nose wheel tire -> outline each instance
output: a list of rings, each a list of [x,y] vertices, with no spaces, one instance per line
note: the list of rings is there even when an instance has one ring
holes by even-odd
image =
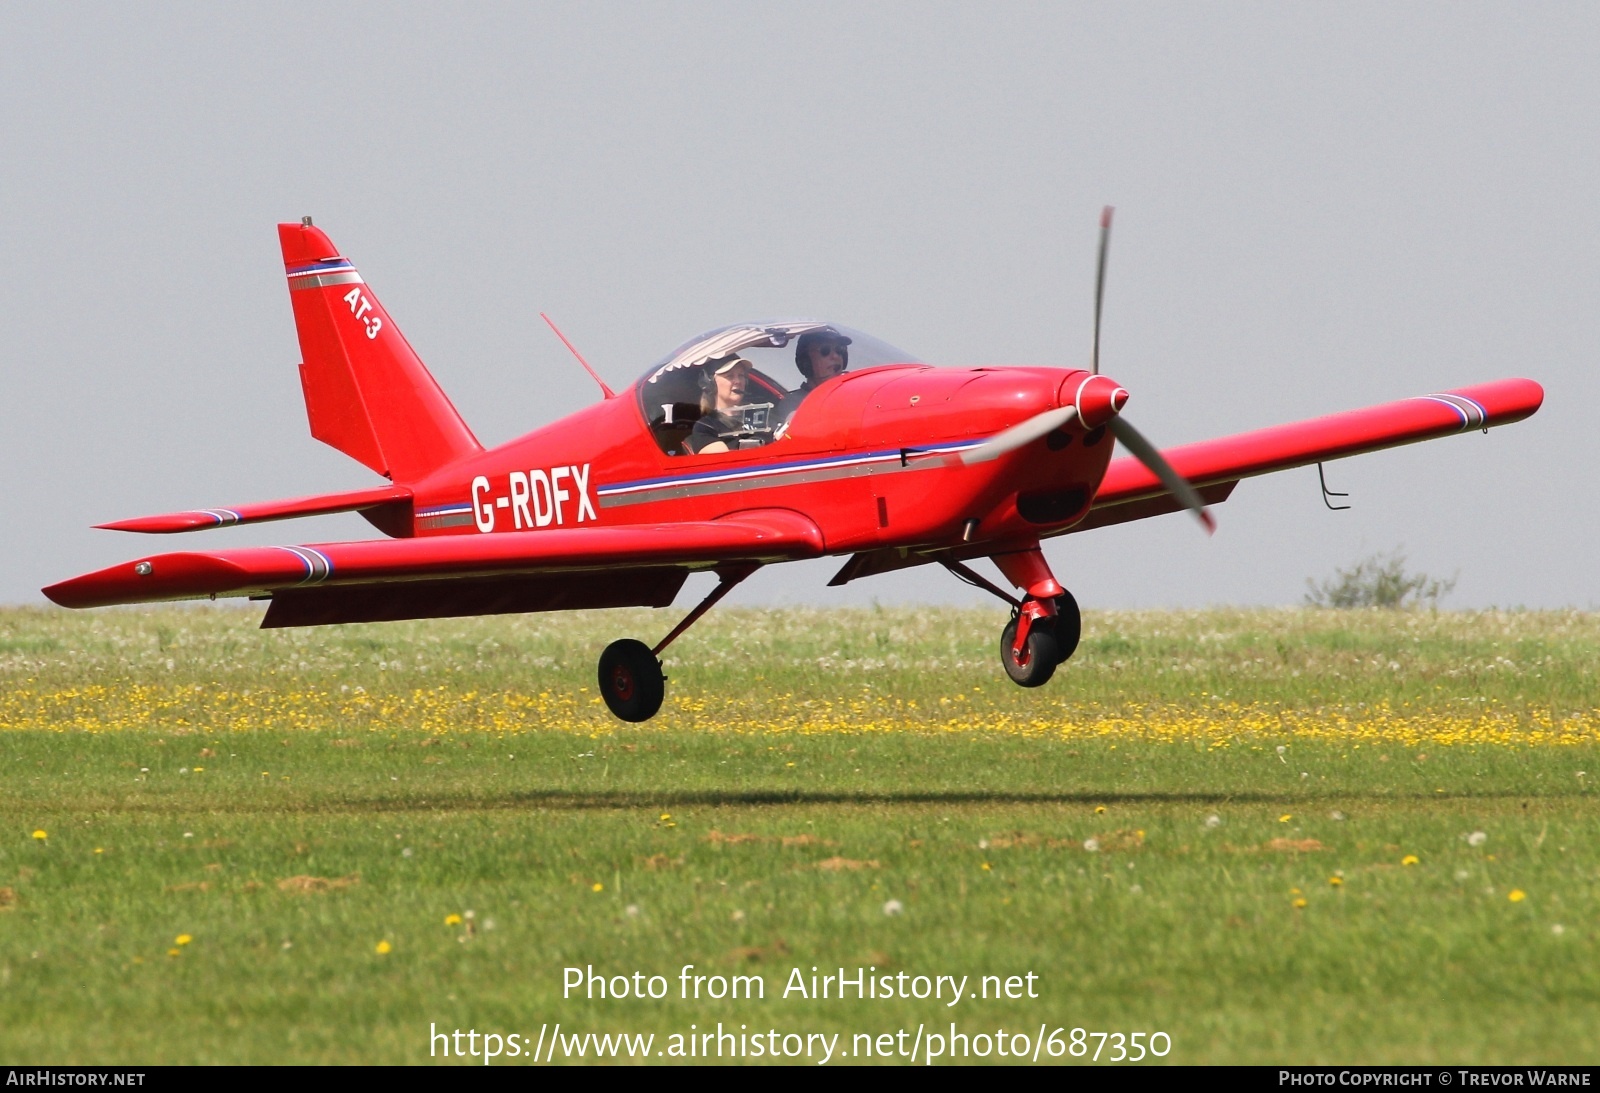
[[[1060,663],[1070,659],[1075,652],[1080,642],[1082,627],[1081,613],[1077,602],[1070,592],[1064,591],[1056,600],[1057,614],[1053,620],[1053,633]]]
[[[1020,686],[1037,687],[1047,683],[1062,659],[1056,639],[1050,628],[1037,622],[1029,632],[1025,648],[1026,660],[1020,663],[1012,651],[1018,621],[1013,618],[1002,631],[1000,647],[1002,663],[1009,678]]]
[[[621,720],[632,722],[646,722],[659,711],[664,699],[665,679],[660,663],[649,647],[635,639],[622,639],[609,644],[599,659],[598,678],[599,691],[611,712]]]

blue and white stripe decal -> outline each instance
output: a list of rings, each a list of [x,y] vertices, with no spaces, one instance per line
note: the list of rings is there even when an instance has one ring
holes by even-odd
[[[278,548],[286,551],[296,556],[306,568],[306,576],[299,582],[300,586],[319,584],[330,576],[333,569],[332,561],[319,551],[308,547],[298,546],[283,546]]]
[[[601,507],[607,508],[713,494],[807,483],[872,474],[887,464],[900,464],[907,469],[922,469],[907,464],[908,460],[931,456],[953,454],[976,447],[984,441],[976,439],[944,444],[893,449],[785,463],[715,469],[601,486],[595,490]]]
[[[1482,404],[1472,399],[1456,394],[1433,394],[1424,396],[1416,396],[1420,400],[1431,401],[1448,406],[1461,416],[1462,422],[1460,432],[1476,428],[1487,430],[1487,410]]]
[[[290,291],[353,283],[365,283],[351,262],[341,258],[334,258],[304,266],[296,267],[287,271]]]
[[[226,509],[209,509],[198,511],[216,521],[216,526],[230,526],[240,523],[242,519],[241,515],[235,511]]]

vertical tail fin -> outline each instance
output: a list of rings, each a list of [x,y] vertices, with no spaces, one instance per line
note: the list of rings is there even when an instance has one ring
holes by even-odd
[[[305,223],[280,224],[278,228],[303,361],[300,372],[312,435],[398,483],[412,482],[443,466],[483,449],[354,267],[308,219]]]

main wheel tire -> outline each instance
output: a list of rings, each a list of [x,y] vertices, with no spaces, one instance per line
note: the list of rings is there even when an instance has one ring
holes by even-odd
[[[1049,627],[1036,624],[1030,629],[1026,644],[1027,662],[1020,665],[1012,654],[1018,620],[1012,619],[1003,630],[1001,638],[1001,659],[1008,677],[1020,686],[1037,687],[1047,683],[1061,659],[1056,640]]]
[[[1062,663],[1071,658],[1079,645],[1082,629],[1081,611],[1075,598],[1070,592],[1064,591],[1056,600],[1057,614],[1053,620],[1052,632],[1057,646],[1059,659],[1058,663]]]
[[[635,723],[649,720],[658,712],[664,700],[665,678],[659,662],[649,647],[635,639],[621,639],[610,644],[604,651],[599,661],[598,678],[599,689],[610,711],[621,720]]]

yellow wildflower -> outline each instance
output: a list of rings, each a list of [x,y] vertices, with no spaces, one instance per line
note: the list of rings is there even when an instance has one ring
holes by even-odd
[[[1279,817],[1278,822],[1283,823],[1289,823],[1292,819],[1292,814],[1284,814]]]
[[[1100,806],[1096,806],[1095,810],[1095,814],[1104,814],[1106,811],[1106,807],[1102,805]]]
[[[1419,858],[1415,855],[1407,855],[1402,858],[1401,864],[1404,866],[1410,866],[1419,864]]]
[[[1526,897],[1526,893],[1520,889],[1513,889],[1508,894],[1508,899],[1512,902],[1522,902]]]
[[[981,869],[984,871],[992,871],[990,863],[984,861],[981,865]]]
[[[32,832],[32,838],[41,841],[46,840],[48,836],[46,831],[42,829],[37,829]]]
[[[462,918],[459,914],[451,913],[445,917],[444,924],[448,926],[452,926],[461,924]]]
[[[178,957],[182,951],[177,948],[172,948],[167,951],[167,955],[170,957]]]
[[[599,882],[595,882],[592,886],[591,890],[596,893],[603,891],[604,885]]]
[[[386,955],[392,951],[392,945],[387,939],[379,941],[375,947],[375,952],[380,955]]]
[[[186,933],[178,935],[175,939],[175,944],[179,946],[185,946],[191,943],[193,939],[191,935]]]
[[[1337,887],[1343,885],[1343,879],[1338,876],[1330,876],[1328,883],[1332,886]]]
[[[1303,897],[1298,897],[1293,902],[1293,907],[1297,909],[1305,909],[1308,905],[1308,900]]]

